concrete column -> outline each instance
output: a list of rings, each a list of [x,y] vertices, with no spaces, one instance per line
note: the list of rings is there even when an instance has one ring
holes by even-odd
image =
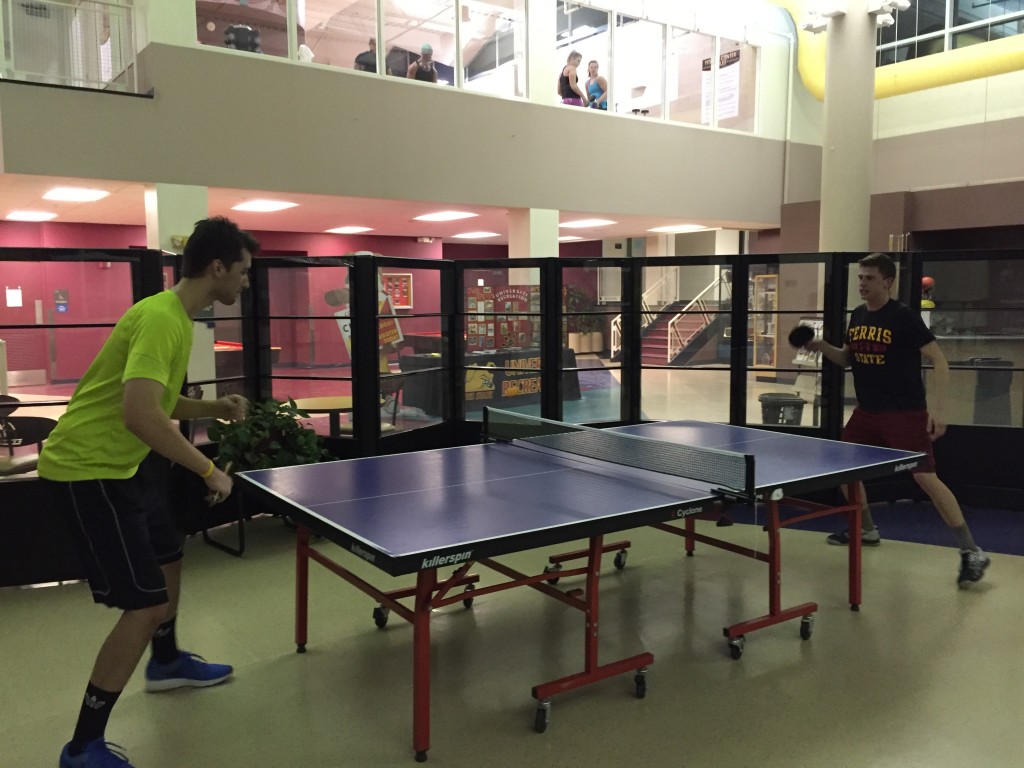
[[[509,209],[509,258],[550,257],[558,257],[559,211],[548,209],[529,209]]]
[[[180,253],[182,248],[176,239],[186,237],[192,232],[196,222],[208,216],[208,189],[203,187],[169,184],[148,185],[144,194],[147,235],[147,247]],[[193,323],[193,343],[187,376],[189,381],[200,381],[216,378],[216,365],[214,348],[215,328],[209,321],[213,319],[213,311]],[[203,385],[203,399],[215,399],[218,395],[213,385]],[[231,308],[236,314],[238,308]]]
[[[849,0],[846,15],[830,18],[827,32],[826,75],[819,239],[819,251],[868,251],[870,227],[870,201],[873,177],[872,134],[873,126],[876,28],[875,17],[866,13],[866,0]]]
[[[187,237],[192,231],[196,222],[208,216],[208,191],[206,187],[158,183],[147,187],[144,195],[147,233],[147,247],[180,253],[182,249],[172,243],[171,237]]]
[[[527,96],[530,101],[543,104],[553,104],[557,102],[557,79],[561,66],[555,52],[556,36],[556,12],[555,5],[547,0],[527,0],[527,81],[528,89]]]
[[[164,43],[174,45],[197,45],[196,14],[195,4],[191,2],[168,2],[168,0],[135,0],[133,4],[137,45],[137,50],[141,51],[150,43]]]

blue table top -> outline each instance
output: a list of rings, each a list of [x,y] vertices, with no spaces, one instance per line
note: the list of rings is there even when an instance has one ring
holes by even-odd
[[[242,489],[276,511],[290,516],[394,575],[632,528],[707,511],[720,496],[707,484],[526,446],[513,441],[239,473]],[[915,466],[917,454],[701,422],[668,422],[620,428],[626,432],[673,443],[678,442],[754,454],[758,489],[785,488],[787,493],[835,486],[859,472],[858,480]]]

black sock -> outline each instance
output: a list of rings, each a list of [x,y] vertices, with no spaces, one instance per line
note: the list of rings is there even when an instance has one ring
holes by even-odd
[[[81,753],[86,744],[104,735],[110,713],[121,692],[111,692],[105,691],[95,686],[90,682],[87,687],[76,726],[70,746],[69,751],[73,756]]]
[[[158,664],[169,664],[178,660],[179,650],[177,646],[175,630],[176,626],[176,616],[158,626],[152,640],[152,655]]]

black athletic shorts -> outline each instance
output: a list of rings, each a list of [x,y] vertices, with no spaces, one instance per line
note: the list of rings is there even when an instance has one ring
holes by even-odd
[[[134,477],[126,480],[95,480],[66,482],[46,481],[58,506],[68,521],[77,541],[95,601],[111,607],[132,610],[166,604],[168,596],[161,566],[182,559],[184,535],[174,523],[170,507],[169,464],[162,456],[151,453],[142,463]]]

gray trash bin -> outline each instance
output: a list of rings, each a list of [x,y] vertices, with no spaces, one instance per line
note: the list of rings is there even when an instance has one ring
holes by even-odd
[[[758,398],[761,405],[763,424],[774,424],[797,425],[801,424],[803,409],[806,401],[791,393],[763,393]]]
[[[974,357],[966,360],[950,361],[950,366],[960,366],[976,369],[973,424],[987,425],[1010,426],[1010,390],[1013,374],[1012,370],[1013,362],[999,357]]]

